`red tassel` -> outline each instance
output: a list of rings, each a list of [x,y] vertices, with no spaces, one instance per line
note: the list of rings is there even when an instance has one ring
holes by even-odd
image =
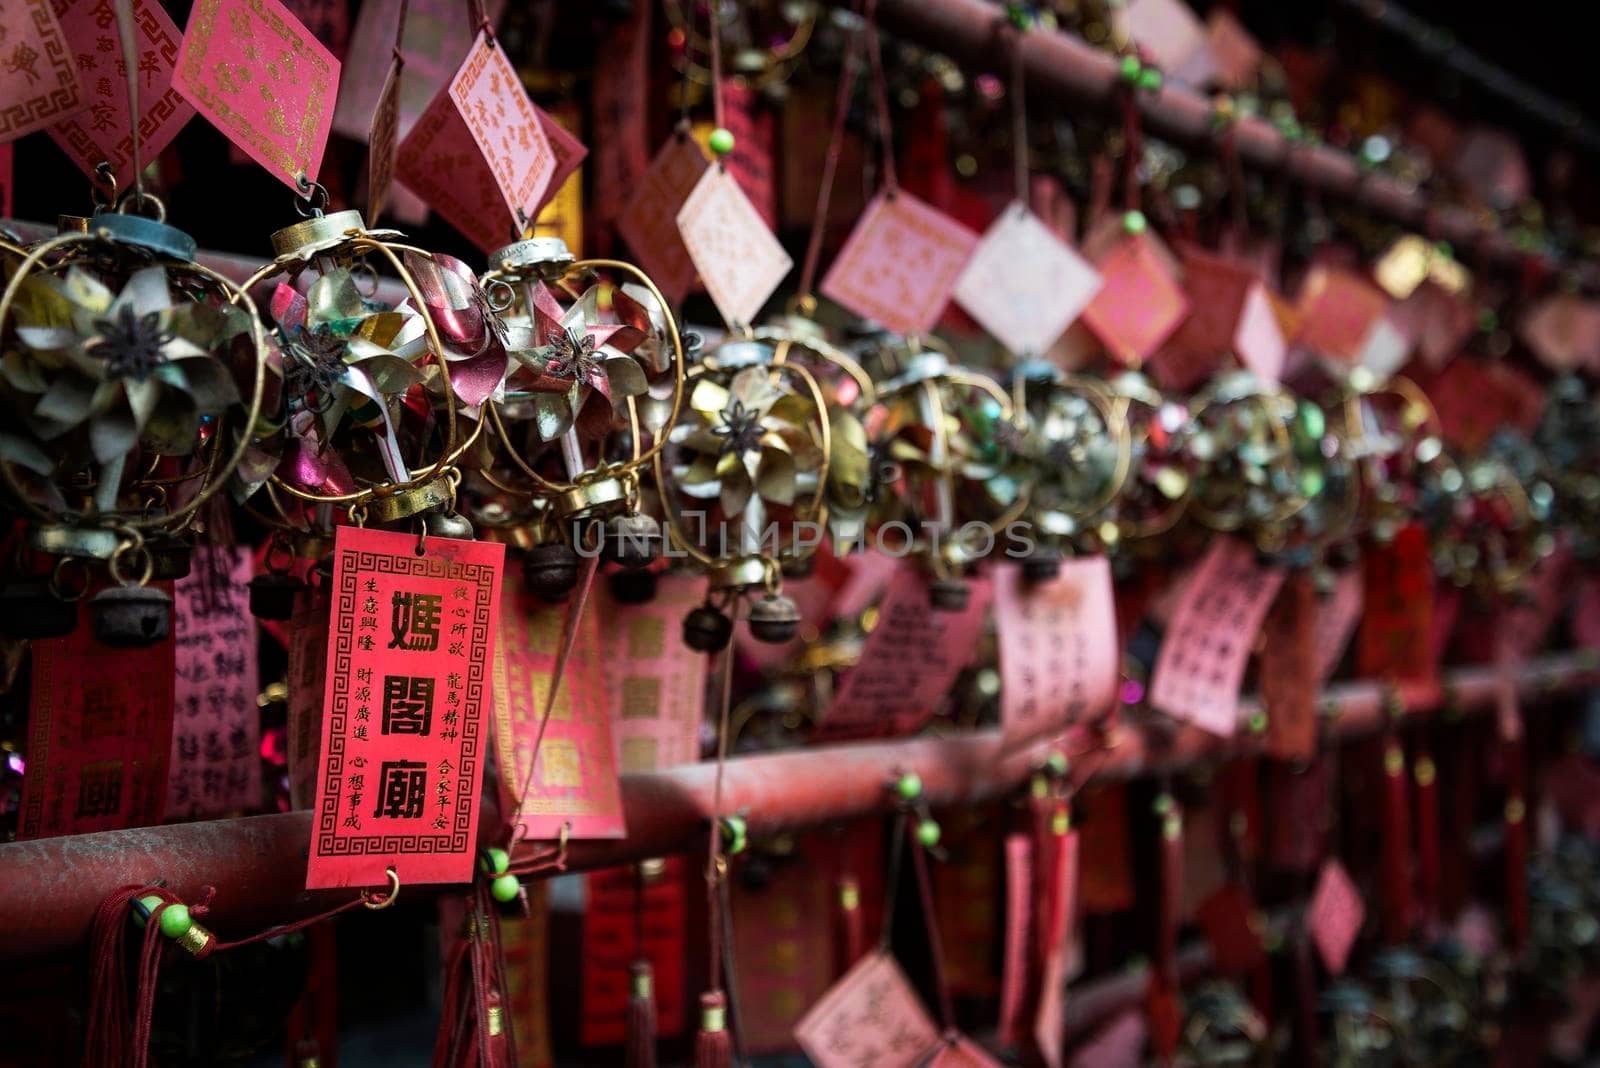
[[[1157,813],[1161,820],[1160,867],[1161,884],[1159,926],[1156,965],[1164,989],[1176,992],[1179,985],[1177,966],[1177,942],[1181,918],[1184,892],[1182,812],[1176,800],[1166,793],[1157,799]]]
[[[711,991],[701,995],[701,1025],[696,1037],[695,1050],[695,1068],[732,1068],[732,1051],[731,1038],[727,1029],[727,997],[720,991]]]
[[[447,964],[441,1023],[433,1055],[433,1068],[510,1068],[516,1061],[512,1031],[501,992],[505,987],[503,956],[499,936],[499,916],[481,879],[468,903],[466,929],[453,948]]]
[[[652,968],[648,961],[638,959],[630,966],[630,995],[626,1023],[625,1068],[655,1068],[657,1028]]]
[[[1422,918],[1430,928],[1439,923],[1442,868],[1440,849],[1440,814],[1436,767],[1431,756],[1424,750],[1416,759],[1413,769],[1413,776],[1416,787],[1418,876],[1418,887]]]
[[[1385,740],[1383,755],[1386,808],[1386,828],[1383,839],[1382,862],[1382,878],[1384,893],[1384,927],[1386,940],[1394,946],[1408,941],[1412,907],[1409,839],[1411,831],[1408,809],[1408,784],[1406,780],[1404,751],[1398,739],[1391,737]]]
[[[1508,946],[1514,955],[1524,946],[1528,934],[1527,835],[1525,780],[1526,772],[1522,742],[1507,741],[1504,746],[1507,787],[1507,796],[1504,813],[1506,912]]]
[[[859,883],[853,875],[843,875],[838,882],[838,956],[836,975],[842,975],[866,953],[866,941]]]
[[[125,969],[126,935],[135,901],[150,896],[159,897],[164,904],[174,899],[159,887],[130,885],[118,888],[103,900],[93,921],[89,1016],[86,1024],[84,1063],[89,1068],[144,1068],[147,1060],[157,976],[165,943],[158,920],[160,908],[151,910],[143,927],[132,1014],[130,1021]]]

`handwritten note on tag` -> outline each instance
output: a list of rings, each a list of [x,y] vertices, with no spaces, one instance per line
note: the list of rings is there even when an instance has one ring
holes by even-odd
[[[74,52],[49,0],[18,0],[5,9],[4,59],[0,65],[0,142],[8,142],[71,116],[91,102],[81,82]]]
[[[403,884],[471,881],[488,732],[489,673],[494,654],[504,545],[428,536],[418,556],[416,535],[340,526],[336,536],[322,750],[306,888],[386,885],[386,870],[393,867]]]
[[[957,676],[974,655],[991,590],[986,580],[973,580],[967,606],[960,612],[941,612],[931,607],[924,578],[910,567],[898,569],[879,608],[878,624],[865,641],[859,661],[839,688],[820,729],[827,736],[900,734],[916,729],[932,717]]]
[[[686,250],[725,322],[731,326],[749,325],[792,266],[792,261],[733,177],[723,167],[710,167],[704,172],[675,217]]]
[[[133,177],[131,122],[117,30],[110,6],[83,0],[65,0],[55,5],[63,32],[85,86],[86,109],[48,128],[50,136],[87,175],[93,176],[100,161],[109,162],[120,188],[129,187]],[[196,112],[171,83],[182,36],[171,18],[156,0],[135,0],[134,17],[140,77],[138,88],[140,155],[145,164],[157,157]]]
[[[663,144],[638,183],[618,219],[618,229],[636,260],[657,285],[670,303],[677,303],[689,290],[695,280],[695,267],[677,224],[678,211],[701,180],[709,165],[699,145],[687,136],[674,135]]]
[[[152,825],[163,819],[172,736],[175,650],[173,638],[133,651],[98,644],[92,633],[87,596],[80,602],[78,626],[66,637],[31,642],[32,661],[27,754],[17,838],[30,839]]]
[[[1308,928],[1324,965],[1331,974],[1343,975],[1351,949],[1364,921],[1365,907],[1356,888],[1341,863],[1335,859],[1330,859],[1323,864],[1307,914]]]
[[[261,805],[260,718],[255,695],[259,687],[256,626],[249,612],[249,583],[254,569],[248,548],[200,545],[194,552],[190,574],[175,583],[175,708],[167,805],[168,816],[216,816],[239,810],[252,811]]]
[[[1173,613],[1154,668],[1150,700],[1154,707],[1218,735],[1231,736],[1237,726],[1239,690],[1252,645],[1282,581],[1283,571],[1259,565],[1253,547],[1234,538],[1216,537]]]
[[[197,0],[192,9],[172,82],[182,95],[236,146],[292,189],[304,180],[316,181],[332,123],[341,64],[279,0]]]
[[[1095,556],[1065,561],[1057,577],[1037,584],[1026,583],[1016,566],[998,566],[992,573],[1000,645],[1002,729],[1008,741],[1038,740],[1105,712],[1112,707],[1119,675],[1112,583],[1109,565],[1104,557]]]
[[[502,796],[508,812],[513,812],[524,782],[529,784],[520,812],[512,814],[522,835],[531,840],[557,839],[565,823],[572,838],[618,838],[625,834],[605,681],[602,676],[598,616],[592,609],[584,613],[536,758],[533,753],[571,606],[543,604],[522,590],[518,575],[505,580],[501,617],[501,639],[494,658],[495,738]],[[535,761],[530,779],[529,760]]]
[[[955,284],[954,299],[1010,352],[1021,355],[1042,355],[1070,326],[1100,287],[1100,278],[1091,265],[1019,201],[1007,208],[983,236]]]
[[[861,1065],[872,1065],[876,1068],[914,1068],[922,1063],[940,1040],[938,1032],[898,963],[885,952],[865,955],[807,1012],[795,1029],[795,1041],[818,1068],[856,1068]]]
[[[497,41],[481,31],[453,79],[435,97],[409,132],[399,150],[398,175],[405,184],[485,252],[503,246],[512,235],[531,224],[556,172],[557,160],[538,113]]]
[[[927,334],[938,319],[978,241],[976,233],[902,189],[880,194],[871,202],[846,241],[820,287],[822,293],[858,315],[900,334]]]
[[[604,676],[619,770],[625,775],[694,763],[699,757],[699,728],[702,716],[707,658],[694,653],[683,644],[681,620],[705,599],[705,579],[675,574],[658,577],[655,599],[645,604],[623,604],[602,593],[597,610],[600,621],[600,643],[605,652]]]
[[[1152,243],[1141,235],[1117,240],[1097,265],[1103,285],[1083,312],[1083,321],[1116,360],[1130,366],[1138,367],[1177,330],[1191,309],[1187,299]]]

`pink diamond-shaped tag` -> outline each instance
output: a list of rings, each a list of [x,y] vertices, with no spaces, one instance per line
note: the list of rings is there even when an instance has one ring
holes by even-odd
[[[398,177],[449,222],[486,252],[500,247],[531,224],[556,172],[557,160],[541,118],[495,38],[481,31],[454,79],[437,94],[406,137],[399,150]]]
[[[1251,286],[1246,297],[1233,338],[1233,348],[1240,361],[1264,383],[1276,385],[1282,372],[1287,352],[1287,346],[1270,297],[1264,283],[1257,283]]]
[[[1318,266],[1311,270],[1302,286],[1297,303],[1301,318],[1297,343],[1327,356],[1347,361],[1356,360],[1373,324],[1389,310],[1390,301],[1385,293],[1355,273],[1337,268]]]
[[[1365,907],[1357,890],[1340,862],[1330,858],[1323,866],[1308,911],[1308,928],[1326,968],[1331,974],[1338,975],[1344,972],[1352,946],[1365,918]]]
[[[1159,256],[1142,236],[1131,236],[1117,242],[1098,265],[1103,285],[1082,314],[1085,323],[1117,361],[1136,368],[1174,333],[1190,310],[1182,289],[1163,265]]]
[[[316,181],[331,127],[341,67],[337,60],[279,0],[197,0],[191,12],[171,84],[237,147],[280,180],[299,191],[302,181]]]
[[[863,318],[875,321],[896,334],[925,334],[933,328],[979,238],[970,229],[901,189],[881,193],[870,203],[850,235],[820,287],[822,293]]]
[[[868,953],[825,993],[796,1025],[795,1041],[818,1068],[853,1068],[870,1064],[878,1068],[912,1068],[921,1064],[940,1040],[938,1031],[897,962],[889,954]]]
[[[966,1036],[951,1036],[925,1064],[923,1068],[999,1068],[1001,1063]]]
[[[0,70],[0,142],[8,142],[73,115],[91,102],[82,80],[72,50],[49,0],[18,0],[5,8],[0,38],[5,44]]]
[[[653,280],[670,304],[679,302],[694,283],[695,269],[676,222],[678,212],[707,169],[708,163],[698,144],[687,135],[674,134],[657,152],[618,219],[617,230],[627,243],[635,260]]]
[[[115,26],[101,15],[106,9],[89,0],[58,0],[56,7],[65,39],[88,89],[86,109],[48,129],[51,138],[92,178],[100,161],[109,162],[119,187],[126,188],[133,180],[131,128],[125,79],[119,72],[120,44],[106,51],[105,42],[117,40]],[[158,155],[196,112],[172,84],[175,60],[182,37],[171,17],[155,0],[136,0],[134,7],[135,31],[138,37],[139,72],[138,96],[141,161],[147,164]]]
[[[678,227],[689,256],[723,318],[730,327],[749,325],[792,266],[792,261],[736,181],[722,166],[715,166],[704,173],[677,213]]]
[[[1100,287],[1100,278],[1091,265],[1019,201],[1003,212],[978,243],[955,285],[954,299],[1013,354],[1042,355],[1076,319]]]

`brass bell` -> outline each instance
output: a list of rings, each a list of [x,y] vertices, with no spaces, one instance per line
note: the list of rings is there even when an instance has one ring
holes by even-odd
[[[295,596],[306,588],[305,582],[289,573],[269,572],[254,577],[248,582],[250,614],[259,619],[281,621],[289,620],[293,615]]]
[[[191,573],[192,557],[192,547],[185,543],[175,540],[164,540],[158,543],[152,543],[149,548],[152,566],[151,581],[176,581],[186,577]]]
[[[661,527],[654,517],[639,512],[614,516],[605,522],[603,536],[607,556],[626,569],[644,567],[656,558],[660,551]]]
[[[62,637],[72,632],[77,625],[78,611],[76,603],[62,600],[52,593],[47,581],[40,579],[26,579],[7,584],[0,592],[0,634],[13,639],[44,639]]]
[[[115,586],[102,590],[91,598],[89,605],[92,626],[96,639],[103,644],[116,647],[141,647],[156,644],[169,636],[173,598],[163,590],[147,586]]]
[[[785,643],[796,636],[801,616],[798,607],[792,599],[786,596],[773,594],[766,596],[752,605],[749,617],[750,634],[758,640],[770,644]]]
[[[692,610],[685,618],[683,626],[684,643],[698,652],[711,653],[724,649],[731,639],[733,628],[732,620],[725,614],[709,604],[704,604]]]
[[[557,602],[569,595],[577,585],[579,570],[579,560],[576,552],[563,542],[539,544],[530,550],[523,561],[523,576],[528,589],[543,600]]]
[[[954,578],[940,578],[930,583],[929,590],[930,605],[934,610],[942,612],[960,612],[965,610],[969,601],[970,591],[966,581]]]
[[[650,602],[655,598],[657,586],[657,572],[647,568],[632,568],[611,572],[609,580],[612,599],[620,604],[642,604]]]
[[[1021,565],[1022,577],[1029,583],[1041,583],[1054,579],[1059,575],[1061,567],[1061,556],[1056,551],[1048,549],[1038,549],[1026,556]]]
[[[462,540],[474,540],[475,533],[471,521],[458,513],[433,511],[425,514],[424,521],[425,531],[429,536]]]

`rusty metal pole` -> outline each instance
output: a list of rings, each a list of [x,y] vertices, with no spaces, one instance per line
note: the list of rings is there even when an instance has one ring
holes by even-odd
[[[312,814],[299,812],[87,834],[0,845],[0,916],[8,935],[0,944],[0,960],[69,952],[83,943],[99,901],[118,885],[162,879],[184,900],[199,900],[206,885],[218,888],[208,923],[226,937],[237,937],[323,909],[349,892],[303,890]],[[731,759],[725,772],[725,808],[745,811],[752,837],[826,824],[889,809],[888,785],[903,772],[917,773],[933,806],[966,805],[1002,796],[1022,784],[1048,753],[1044,744],[1007,752],[997,730],[950,736],[810,747]],[[621,840],[572,843],[567,870],[587,870],[700,848],[710,811],[714,768],[701,764],[621,778],[628,837]],[[1175,770],[1260,750],[1260,739],[1243,735],[1229,742],[1189,727],[1171,733],[1129,728],[1096,771],[1096,779],[1120,779]],[[1383,691],[1377,684],[1358,682],[1333,687],[1327,694],[1327,735],[1341,739],[1373,733],[1383,725]],[[1402,693],[1408,709],[1420,715],[1446,699],[1465,712],[1493,706],[1496,682],[1491,668],[1468,668],[1448,674],[1443,691]],[[1518,679],[1521,694],[1534,698],[1588,685],[1596,675],[1593,658],[1565,655],[1530,661]]]

